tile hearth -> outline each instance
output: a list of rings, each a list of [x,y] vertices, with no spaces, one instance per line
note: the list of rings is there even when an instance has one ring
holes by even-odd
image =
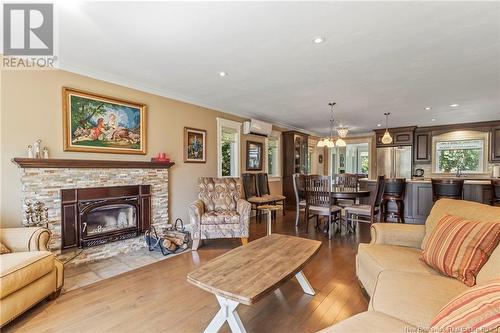
[[[64,282],[63,293],[83,287],[111,277],[172,257],[177,255],[163,256],[160,252],[150,251],[145,248],[139,250],[92,262],[84,263],[77,265],[71,265],[71,262],[66,265],[64,275]]]

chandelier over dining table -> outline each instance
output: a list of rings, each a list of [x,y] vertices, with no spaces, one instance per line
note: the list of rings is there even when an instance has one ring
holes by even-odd
[[[334,138],[334,106],[337,104],[334,102],[330,102],[329,105],[331,109],[330,128],[329,136],[318,141],[317,147],[325,147],[332,148],[336,146],[341,147],[345,147],[346,143],[343,139],[347,136],[348,132],[348,128],[344,126],[340,127],[336,129],[338,137],[335,141]]]

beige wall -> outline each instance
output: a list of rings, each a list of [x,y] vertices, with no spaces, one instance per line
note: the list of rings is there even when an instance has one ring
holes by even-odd
[[[106,82],[64,71],[2,71],[1,84],[1,221],[2,226],[19,226],[21,222],[21,210],[20,193],[21,187],[19,170],[10,160],[14,157],[26,157],[26,147],[37,139],[42,139],[42,145],[49,148],[51,158],[71,158],[129,160],[148,160],[159,152],[166,152],[177,163],[170,171],[170,218],[182,217],[187,222],[187,205],[197,197],[196,179],[201,176],[216,176],[216,138],[217,134],[216,123],[217,117],[240,121],[244,119],[224,113],[143,92]],[[62,87],[69,87],[147,104],[147,155],[130,155],[64,152],[62,137]],[[183,163],[183,126],[198,128],[207,130],[207,164]],[[242,172],[246,168],[245,159],[246,148],[245,144],[246,136],[242,135],[241,161]],[[272,182],[271,192],[281,192],[281,182]]]

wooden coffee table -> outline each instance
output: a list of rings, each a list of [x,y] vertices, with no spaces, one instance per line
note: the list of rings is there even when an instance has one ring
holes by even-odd
[[[319,250],[322,242],[297,237],[277,234],[272,234],[251,242],[247,245],[238,247],[210,261],[206,264],[188,274],[187,281],[215,295],[221,307],[204,332],[217,332],[227,320],[232,332],[246,332],[246,331],[235,308],[240,304],[249,305],[256,303],[265,296],[275,290],[283,283],[295,276],[305,293],[311,295],[316,294],[301,270]]]

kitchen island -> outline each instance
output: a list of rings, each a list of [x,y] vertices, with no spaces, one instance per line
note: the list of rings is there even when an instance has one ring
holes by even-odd
[[[416,224],[424,224],[427,217],[433,205],[432,194],[432,187],[430,179],[414,179],[407,180],[405,200],[404,199],[405,211],[405,223]],[[491,179],[465,179],[464,184],[464,200],[479,202],[486,204],[490,204],[492,196]],[[366,179],[360,179],[360,189],[370,190],[374,194],[376,186],[376,180]],[[372,196],[362,199],[362,203],[368,204]],[[395,210],[389,202],[389,210]]]

